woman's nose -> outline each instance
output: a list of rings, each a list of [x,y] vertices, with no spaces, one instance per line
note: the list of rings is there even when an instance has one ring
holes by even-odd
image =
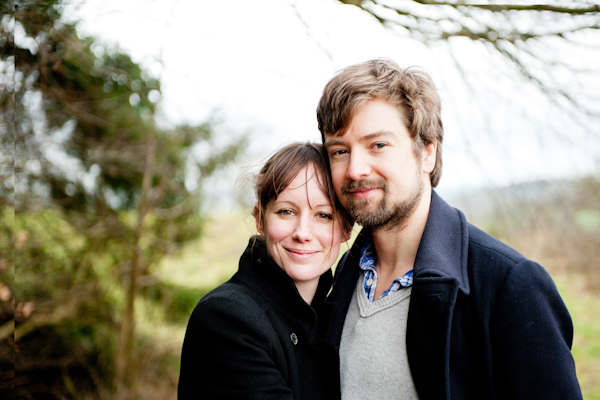
[[[295,227],[292,238],[302,242],[306,241],[311,240],[313,236],[310,224],[309,218],[303,216],[299,218],[299,219]]]

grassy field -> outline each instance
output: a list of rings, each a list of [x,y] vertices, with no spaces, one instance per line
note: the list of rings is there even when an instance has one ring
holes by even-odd
[[[574,340],[572,352],[575,359],[578,376],[585,400],[600,400],[600,297],[590,293],[584,289],[585,285],[582,278],[577,276],[567,276],[559,274],[554,274],[554,278],[573,319],[574,331]]]
[[[161,266],[159,274],[164,281],[188,288],[199,298],[213,287],[226,280],[237,270],[237,262],[247,243],[248,239],[255,231],[253,218],[249,216],[225,215],[212,220],[207,227],[207,236],[197,244],[190,244],[183,253],[176,257],[167,259]],[[583,393],[586,400],[600,400],[600,296],[585,290],[585,280],[582,276],[554,271],[552,275],[571,313],[574,323],[575,334],[573,352]],[[160,341],[174,353],[180,348],[185,330],[185,324],[176,324],[156,326],[156,316],[149,316],[142,321],[142,325],[153,331],[155,336],[160,334]],[[172,362],[176,369],[178,353]]]

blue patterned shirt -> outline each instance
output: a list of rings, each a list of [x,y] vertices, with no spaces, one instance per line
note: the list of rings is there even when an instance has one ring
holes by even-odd
[[[375,266],[376,258],[376,254],[373,242],[369,239],[362,248],[361,255],[359,262],[359,266],[364,272],[364,280],[363,287],[369,301],[373,303],[377,282],[377,274]],[[413,270],[410,270],[401,277],[394,280],[388,289],[383,292],[379,298],[380,299],[398,291],[404,287],[410,287],[413,282]]]

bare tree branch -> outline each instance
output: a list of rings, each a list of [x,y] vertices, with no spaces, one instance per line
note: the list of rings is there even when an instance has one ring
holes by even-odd
[[[447,6],[455,8],[461,8],[482,9],[495,12],[508,11],[541,11],[574,15],[586,14],[600,12],[600,5],[582,5],[578,7],[569,7],[540,4],[526,5],[512,4],[467,4],[461,1],[459,2],[450,2],[430,0],[412,0],[416,3],[427,5],[434,5]]]

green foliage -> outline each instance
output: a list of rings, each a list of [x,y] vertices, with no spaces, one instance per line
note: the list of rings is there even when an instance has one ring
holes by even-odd
[[[143,289],[141,295],[153,303],[155,307],[158,307],[163,310],[165,321],[172,323],[186,323],[193,309],[201,298],[213,288],[198,289],[166,282],[158,282],[148,286]]]
[[[591,209],[584,209],[580,210],[575,214],[574,219],[577,226],[587,231],[593,232],[594,231],[600,231],[600,211]]]
[[[75,284],[77,272],[81,267],[85,250],[85,239],[54,212],[46,210],[24,214],[17,214],[15,224],[17,241],[16,248],[15,262],[18,267],[18,272],[15,276],[15,288],[19,298],[27,300],[47,301],[63,294]]]
[[[0,26],[2,46],[0,53],[0,116],[2,176],[0,183],[1,241],[0,272],[10,263],[16,265],[14,281],[0,287],[12,296],[4,302],[0,331],[3,340],[10,334],[4,327],[12,320],[10,298],[16,299],[14,335],[20,352],[20,373],[31,378],[18,392],[35,396],[33,382],[50,387],[56,398],[73,395],[73,388],[81,388],[80,393],[111,393],[120,328],[126,323],[135,325],[134,314],[122,312],[135,300],[137,290],[127,291],[128,283],[139,279],[152,280],[151,270],[164,256],[178,251],[182,245],[201,236],[203,223],[201,195],[202,181],[235,159],[246,145],[240,137],[220,138],[216,147],[215,122],[209,121],[201,125],[159,129],[154,122],[155,107],[160,98],[160,80],[151,76],[125,53],[103,45],[92,38],[79,38],[76,27],[61,21],[62,6],[60,0],[18,1],[3,5]],[[159,283],[141,293],[165,306],[172,320],[181,320],[197,298],[196,294]],[[3,364],[12,356],[3,349],[0,358]],[[208,148],[209,152],[197,152],[199,145]],[[195,185],[189,185],[190,176],[196,180]]]

